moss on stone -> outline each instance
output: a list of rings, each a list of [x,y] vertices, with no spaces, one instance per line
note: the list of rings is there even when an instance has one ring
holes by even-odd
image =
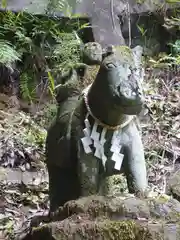
[[[109,211],[108,212],[109,208],[108,203],[106,202],[102,202],[94,200],[94,202],[93,200],[89,206],[88,211],[88,212],[91,216],[95,217],[100,216],[104,216],[106,217],[108,215]]]
[[[122,60],[123,61],[132,63],[131,62],[133,61],[133,57],[132,50],[127,46],[118,46],[115,48],[117,52],[120,56]]]
[[[96,223],[88,222],[84,221],[84,224],[75,224],[73,230],[73,226],[70,225],[65,227],[66,226],[58,226],[58,222],[54,223],[53,222],[52,231],[47,227],[47,225],[42,226],[33,230],[33,239],[37,239],[37,237],[45,237],[45,239],[52,239],[46,236],[50,237],[50,234],[53,238],[54,239],[58,240],[73,239],[90,239],[117,240],[115,239],[122,240],[153,240],[153,236],[152,235],[147,227],[143,227],[139,225],[134,221],[130,220],[124,221],[114,221],[106,220],[101,222]],[[159,240],[161,239],[159,238],[155,238]]]
[[[132,221],[120,221],[122,222],[114,221],[109,221],[107,220],[104,225],[103,225],[101,230],[105,238],[105,239],[109,239],[116,240],[114,239],[129,240],[134,240],[136,236],[136,230],[135,232],[136,224]]]
[[[126,192],[127,192],[127,182],[125,176],[121,175],[113,175],[109,177],[106,177],[102,184],[101,188],[101,192],[106,196],[107,195],[113,195],[120,194]]]
[[[114,240],[153,240],[153,237],[148,228],[140,226],[134,221],[129,220],[127,221],[114,221],[106,220],[103,222],[92,224],[86,224],[78,226],[74,233],[73,234],[69,232],[67,236],[63,231],[59,231],[56,236],[55,240],[66,239],[71,239],[67,237],[72,235],[74,238],[85,239],[93,239]],[[155,238],[159,240],[161,239],[159,238]]]
[[[164,238],[171,239],[179,239],[180,230],[179,219],[180,219],[179,210],[180,206],[176,200],[171,199],[168,201],[161,199],[148,200],[148,199],[141,200],[137,198],[129,197],[121,199],[121,197],[104,197],[95,195],[67,202],[58,214],[59,218],[57,216],[53,218],[53,222],[46,224],[32,230],[32,233],[29,238],[25,238],[22,240],[32,240],[41,239],[48,240],[52,239],[57,240],[85,239],[112,240],[163,240]]]

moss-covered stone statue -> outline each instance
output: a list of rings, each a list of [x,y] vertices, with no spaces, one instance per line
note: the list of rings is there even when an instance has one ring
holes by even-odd
[[[127,47],[123,46],[115,50],[111,45],[103,55],[99,71],[93,83],[86,88],[81,94],[74,87],[75,94],[71,97],[72,91],[63,102],[59,101],[60,105],[57,118],[53,122],[48,131],[46,146],[46,160],[49,176],[50,211],[54,211],[68,200],[75,199],[81,196],[86,196],[94,194],[103,194],[101,184],[105,177],[115,174],[125,173],[127,180],[129,193],[144,192],[147,186],[146,169],[143,146],[140,135],[134,120],[135,115],[141,111],[143,103],[142,82],[144,73],[141,63],[141,48],[138,46],[131,50]],[[78,78],[77,70],[75,68],[70,75],[70,79],[65,83],[68,87],[68,82],[72,80],[74,75]],[[67,104],[70,99],[72,104]],[[58,91],[62,90],[63,84]]]

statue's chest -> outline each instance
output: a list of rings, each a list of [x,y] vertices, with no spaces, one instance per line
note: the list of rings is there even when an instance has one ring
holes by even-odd
[[[90,154],[92,155],[101,161],[104,168],[108,171],[112,169],[120,171],[123,162],[124,156],[124,154],[123,147],[124,149],[123,131],[122,129],[113,130],[109,130],[108,128],[100,126],[97,122],[91,119],[87,118],[84,120],[85,126],[83,130],[84,137],[81,138],[81,140],[85,154]]]

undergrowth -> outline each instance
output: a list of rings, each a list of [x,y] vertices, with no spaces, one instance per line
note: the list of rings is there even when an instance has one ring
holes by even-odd
[[[63,69],[73,65],[80,61],[80,43],[75,34],[76,31],[84,26],[82,22],[77,21],[72,18],[68,20],[62,19],[50,18],[47,16],[36,16],[24,12],[14,13],[10,11],[5,12],[0,12],[0,63],[11,69],[16,68],[20,71],[20,89],[22,97],[27,100],[32,101],[36,99],[38,88],[41,85],[45,85],[49,86],[48,82],[49,80],[49,73],[54,76],[52,81],[55,81],[56,77],[54,77],[61,73]]]

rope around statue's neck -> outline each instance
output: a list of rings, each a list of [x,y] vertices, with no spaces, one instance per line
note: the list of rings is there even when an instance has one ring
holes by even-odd
[[[124,128],[126,126],[133,120],[135,116],[134,115],[132,116],[128,116],[128,117],[127,121],[126,121],[121,124],[115,126],[111,126],[106,124],[102,122],[97,118],[96,118],[92,112],[88,102],[88,93],[90,88],[92,84],[90,84],[87,88],[83,90],[83,98],[88,112],[99,125],[109,130],[116,130],[120,128]]]

